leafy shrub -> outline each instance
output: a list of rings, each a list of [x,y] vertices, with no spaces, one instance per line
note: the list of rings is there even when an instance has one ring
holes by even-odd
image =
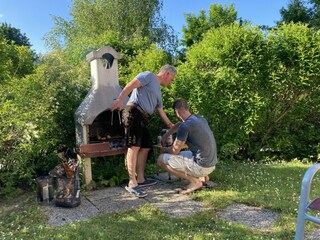
[[[200,113],[207,118],[216,136],[221,158],[233,158],[229,154],[233,152],[245,158],[259,159],[270,150],[281,154],[284,158],[317,156],[317,151],[316,147],[319,142],[319,84],[320,78],[318,69],[320,61],[319,34],[306,26],[291,24],[282,26],[267,34],[250,25],[240,26],[235,24],[212,29],[206,33],[202,41],[192,47],[187,53],[186,62],[180,65],[178,69],[178,76],[174,84],[172,95],[186,98],[190,104],[192,111]],[[230,152],[226,150],[231,146]]]
[[[204,37],[203,41],[195,45],[187,54],[187,61],[178,68],[178,78],[175,82],[174,87],[176,96],[180,96],[187,99],[191,106],[192,111],[200,113],[208,120],[213,130],[220,148],[225,144],[239,147],[248,143],[248,135],[253,132],[253,129],[258,119],[258,112],[264,105],[259,90],[259,86],[264,84],[265,72],[263,68],[265,60],[264,53],[264,35],[256,28],[248,26],[242,27],[236,24],[231,25],[210,30]]]
[[[45,174],[58,163],[56,151],[60,145],[74,146],[75,141],[73,116],[75,111],[87,90],[87,83],[83,81],[88,79],[87,73],[83,74],[81,68],[72,68],[62,63],[60,53],[53,53],[45,58],[34,74],[30,74],[23,78],[13,78],[5,85],[6,89],[2,96],[2,101],[3,107],[0,113],[1,129],[0,143],[5,148],[1,148],[1,165],[0,184],[4,187],[4,191],[9,191],[11,187],[15,185],[19,182],[25,182],[31,184],[33,178],[38,175]]]
[[[264,145],[268,144],[270,148],[279,150],[288,158],[292,158],[296,157],[301,158],[317,155],[317,151],[316,147],[319,142],[320,130],[319,126],[320,120],[319,96],[320,71],[319,73],[320,61],[320,35],[316,32],[304,25],[294,24],[280,26],[277,30],[270,32],[267,43],[269,58],[268,66],[269,72],[269,91],[265,94],[268,101],[268,108],[264,111],[263,126],[259,132]]]

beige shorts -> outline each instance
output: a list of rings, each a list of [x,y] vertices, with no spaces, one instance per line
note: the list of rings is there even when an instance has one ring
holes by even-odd
[[[164,163],[168,165],[172,168],[178,171],[194,177],[204,177],[208,175],[215,170],[215,166],[207,168],[205,168],[199,165],[193,160],[193,156],[191,151],[182,151],[178,154],[180,155],[175,155],[166,153],[163,155]]]

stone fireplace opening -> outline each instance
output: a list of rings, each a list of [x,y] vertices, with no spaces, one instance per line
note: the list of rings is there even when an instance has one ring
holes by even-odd
[[[124,128],[122,127],[121,120],[121,115],[122,115],[121,111],[116,110],[112,112],[111,110],[106,110],[98,115],[91,125],[89,125],[89,136],[88,143],[90,144],[99,143],[107,141],[111,142],[113,141],[122,140],[124,137]]]

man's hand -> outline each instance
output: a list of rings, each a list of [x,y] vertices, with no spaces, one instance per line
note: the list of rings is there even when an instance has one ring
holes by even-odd
[[[111,111],[113,111],[117,109],[117,110],[121,110],[122,106],[122,101],[119,99],[114,99],[116,100],[112,103],[111,107]]]
[[[167,146],[167,137],[162,136],[161,141],[161,146],[163,147]]]
[[[122,109],[123,102],[124,102],[126,97],[131,93],[134,88],[136,88],[141,87],[141,86],[140,82],[136,79],[134,79],[130,81],[121,92],[118,97],[118,98],[113,100],[116,100],[112,103],[111,108],[112,111],[117,109],[120,110]]]
[[[161,153],[167,153],[176,155],[180,153],[180,151],[184,145],[186,143],[183,141],[179,141],[181,140],[176,139],[173,144],[172,146],[166,147],[161,147],[160,152]]]
[[[167,129],[168,127],[169,129],[173,127],[174,124],[171,122],[170,121],[167,125]]]
[[[180,127],[181,122],[178,122],[172,126],[171,127],[167,132],[166,130],[166,133],[162,136],[161,141],[161,145],[163,146],[167,146],[167,140],[170,136],[171,135],[175,133],[176,132],[177,132],[179,125]]]

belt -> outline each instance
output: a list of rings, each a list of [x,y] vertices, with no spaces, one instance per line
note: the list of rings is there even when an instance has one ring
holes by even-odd
[[[147,118],[151,116],[146,112],[137,104],[132,102],[128,102],[126,105],[126,106],[130,106],[135,107],[138,111],[142,113],[144,117],[148,117]]]

